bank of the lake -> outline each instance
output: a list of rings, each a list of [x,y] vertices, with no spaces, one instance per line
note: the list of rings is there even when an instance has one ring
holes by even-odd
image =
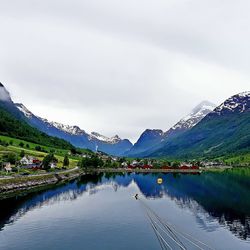
[[[83,174],[83,171],[76,167],[76,168],[68,170],[48,173],[44,174],[33,175],[13,177],[0,178],[0,200],[19,195],[23,195],[40,190],[48,189],[56,185],[58,185],[77,178]]]
[[[203,172],[221,172],[232,169],[231,167],[224,166],[226,167],[214,168],[203,168],[198,170],[196,169],[144,169],[136,168],[138,169],[118,168],[98,168],[80,169],[77,167],[73,169],[62,171],[54,172],[43,174],[23,176],[13,177],[0,178],[0,200],[8,198],[19,195],[25,195],[29,193],[35,192],[39,190],[45,190],[55,186],[77,178],[87,173],[147,173],[151,173],[160,174],[169,173],[196,174],[200,174]],[[249,169],[248,167],[243,169]]]
[[[127,173],[200,173],[205,170],[199,169],[142,169],[138,168],[134,169],[122,168],[98,168],[91,171],[98,172],[104,172],[102,173],[109,172],[118,173],[122,172]]]

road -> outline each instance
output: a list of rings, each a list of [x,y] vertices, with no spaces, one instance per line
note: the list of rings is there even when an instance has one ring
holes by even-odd
[[[36,174],[26,175],[25,176],[19,175],[12,176],[0,177],[0,180],[6,180],[15,178],[20,177],[24,177],[29,178],[37,176],[44,176],[54,174],[56,174],[69,173],[79,169],[79,167],[75,167],[75,168],[67,170],[63,170],[49,173]]]

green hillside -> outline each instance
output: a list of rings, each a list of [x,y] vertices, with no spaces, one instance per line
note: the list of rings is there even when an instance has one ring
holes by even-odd
[[[244,112],[246,113],[230,114],[219,116],[207,117],[191,130],[175,138],[166,141],[162,147],[156,151],[150,154],[150,156],[159,157],[191,158],[204,157],[214,157],[235,154],[242,154],[250,152],[250,112]]]
[[[48,146],[59,148],[70,149],[74,147],[69,143],[61,139],[54,137],[49,136],[32,127],[25,122],[17,119],[11,114],[6,111],[2,108],[0,106],[0,134],[3,135],[12,137],[43,145]]]

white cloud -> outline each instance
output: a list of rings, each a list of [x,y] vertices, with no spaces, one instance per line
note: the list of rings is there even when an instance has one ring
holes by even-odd
[[[151,0],[125,1],[111,0],[103,1],[99,0],[87,1],[78,0],[66,1],[35,1],[23,0],[23,1],[0,2],[0,29],[1,33],[0,46],[0,68],[1,80],[10,91],[14,99],[22,102],[35,113],[53,120],[70,124],[77,124],[87,131],[95,130],[110,136],[116,134],[135,140],[145,128],[159,128],[166,129],[171,126],[201,101],[206,99],[218,104],[231,95],[249,89],[249,63],[250,53],[249,46],[250,34],[248,26],[250,19],[248,12],[250,5],[249,1],[211,1],[186,0],[181,1]]]

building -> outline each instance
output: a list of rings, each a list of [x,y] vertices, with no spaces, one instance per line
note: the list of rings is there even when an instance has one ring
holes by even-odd
[[[135,160],[131,163],[132,164],[130,165],[134,167],[139,166],[139,162]]]
[[[10,163],[8,161],[7,163],[3,163],[3,168],[7,173],[12,171],[12,168]]]
[[[23,165],[28,165],[33,163],[33,158],[28,156],[24,156],[20,161],[20,164]]]
[[[127,162],[122,162],[121,165],[121,167],[125,168],[129,167],[128,166]]]
[[[57,166],[58,165],[54,162],[51,162],[49,166],[50,166],[51,169],[55,169]]]
[[[22,165],[19,167],[26,169],[39,169],[41,166],[42,162],[38,159],[28,156],[24,156],[20,161],[20,165]]]

